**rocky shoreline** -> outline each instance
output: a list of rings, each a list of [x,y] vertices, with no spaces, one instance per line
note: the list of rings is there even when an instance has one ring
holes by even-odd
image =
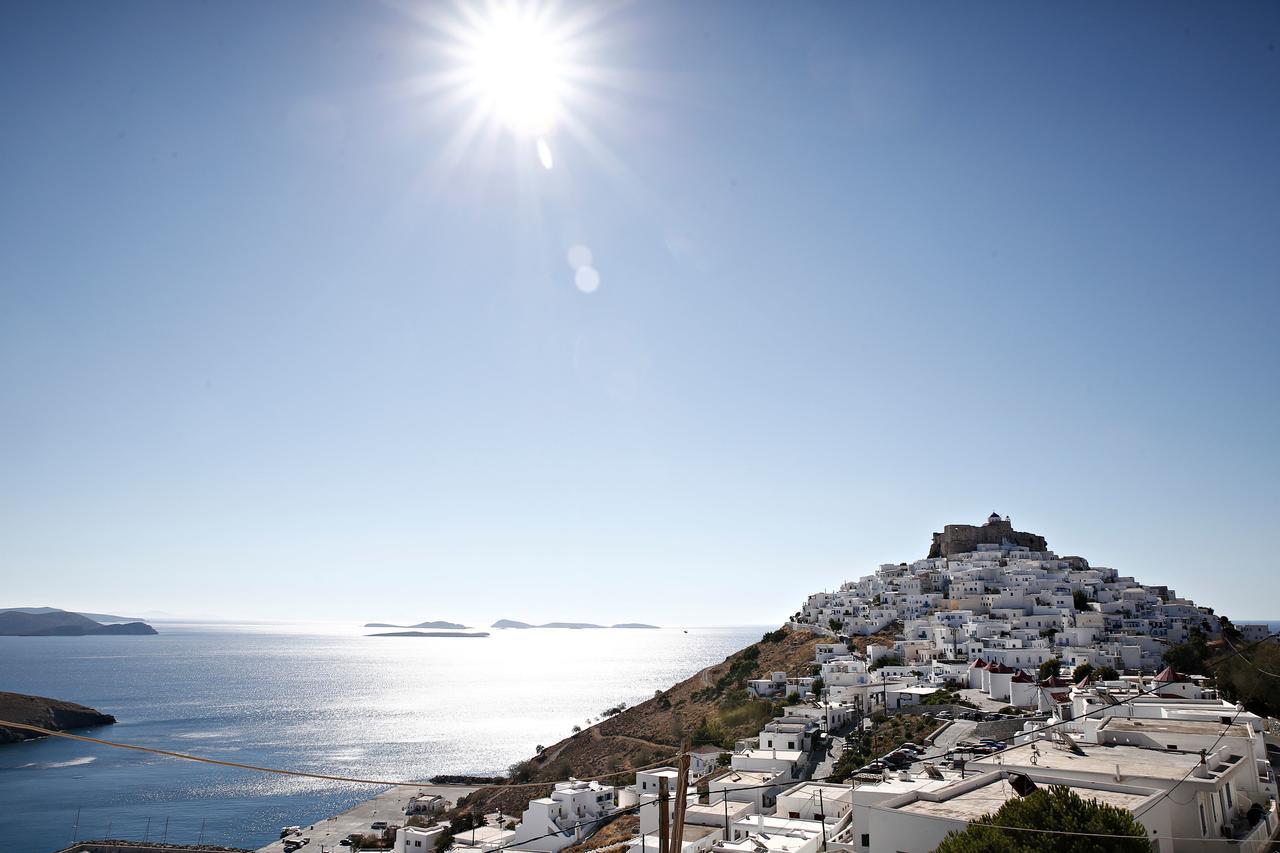
[[[58,731],[112,724],[116,722],[116,717],[76,703],[44,697],[0,691],[0,720]],[[46,736],[25,729],[11,728],[0,725],[0,744],[13,743]]]

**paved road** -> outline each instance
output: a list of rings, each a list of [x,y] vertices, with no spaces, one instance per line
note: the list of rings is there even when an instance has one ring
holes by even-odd
[[[420,793],[438,794],[453,802],[478,788],[473,787],[424,785],[420,788],[396,787],[358,804],[345,812],[302,828],[301,836],[311,838],[310,843],[302,848],[300,853],[331,853],[350,849],[339,845],[340,840],[350,834],[371,832],[370,825],[376,821],[403,824],[405,818],[404,808],[410,798]],[[258,853],[283,853],[283,840],[276,840],[259,849]]]
[[[956,720],[939,735],[930,749],[926,751],[925,758],[939,757],[954,747],[956,743],[962,740],[973,740],[974,733],[977,725],[976,721]]]
[[[845,745],[845,738],[832,735],[830,748],[820,760],[810,778],[817,780],[826,779],[832,772],[835,763],[840,756]]]

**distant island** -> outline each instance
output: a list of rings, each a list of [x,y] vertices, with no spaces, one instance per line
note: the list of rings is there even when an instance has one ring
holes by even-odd
[[[45,697],[6,692],[0,692],[0,718],[15,723],[20,723],[57,731],[111,724],[116,722],[116,717],[79,704]],[[46,736],[24,729],[0,727],[0,743],[12,743]]]
[[[490,636],[488,632],[433,631],[405,630],[407,631],[388,632],[366,635],[372,637],[440,637],[463,638],[482,638]]]
[[[609,626],[592,623],[566,622],[552,622],[536,625],[515,620],[501,619],[492,624],[491,628],[508,629],[522,629],[553,628],[578,630],[583,629],[604,629],[608,628],[627,629],[657,629],[658,626],[639,623],[621,623]]]
[[[0,636],[74,636],[97,635],[153,635],[158,633],[153,627],[141,621],[105,624],[94,620],[82,614],[51,608],[20,608],[0,612]],[[26,612],[37,609],[42,612]]]
[[[115,623],[142,622],[147,621],[140,617],[124,617],[115,615],[76,611],[69,611],[101,623]],[[59,608],[47,607],[15,607],[13,608],[0,608],[0,613],[14,612],[30,614],[43,614],[67,612]]]
[[[469,627],[463,624],[445,621],[428,621],[410,625],[405,625],[377,622],[367,623],[362,627],[371,628],[400,628],[423,629],[448,630],[460,630]]]

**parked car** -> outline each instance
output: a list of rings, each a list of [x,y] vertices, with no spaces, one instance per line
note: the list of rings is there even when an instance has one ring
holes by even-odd
[[[387,821],[374,821],[370,826],[371,829],[381,831],[387,828]]]

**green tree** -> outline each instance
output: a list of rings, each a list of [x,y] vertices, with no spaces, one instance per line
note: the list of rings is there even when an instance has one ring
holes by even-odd
[[[1119,679],[1120,674],[1114,667],[1107,665],[1098,668],[1094,673],[1095,680],[1102,681],[1111,681]]]
[[[1088,611],[1091,609],[1089,605],[1089,599],[1086,593],[1082,590],[1075,590],[1073,593],[1074,606],[1077,611]]]
[[[508,769],[508,774],[512,783],[517,784],[527,783],[532,779],[536,768],[532,760],[524,760],[512,764]],[[539,747],[538,751],[542,752],[543,748]]]
[[[1187,642],[1169,647],[1162,655],[1164,663],[1181,673],[1188,674],[1208,674],[1207,660],[1210,654],[1205,637],[1198,629],[1193,629]]]
[[[1280,679],[1268,674],[1280,672],[1280,643],[1269,640],[1237,655],[1233,653],[1218,663],[1214,668],[1218,686],[1226,698],[1241,703],[1251,712],[1264,716],[1280,716]]]
[[[825,684],[824,680],[820,677],[815,677],[811,685],[811,692],[816,696],[820,696]]]
[[[1094,673],[1094,668],[1091,664],[1086,662],[1081,664],[1074,669],[1072,675],[1073,682],[1078,683]]]
[[[1041,681],[1058,675],[1061,667],[1061,660],[1055,657],[1042,662],[1038,669],[1038,676]]]
[[[693,746],[700,746],[708,744],[722,745],[727,736],[727,732],[719,720],[704,718],[699,723],[692,735]]]
[[[1067,787],[1055,786],[1047,789],[1038,789],[1027,796],[1009,800],[998,810],[971,823],[966,829],[950,833],[936,849],[935,853],[1081,853],[1150,853],[1152,847],[1144,828],[1128,810],[1082,798]],[[1056,830],[1077,833],[1096,833],[1105,837],[1094,838],[1077,835],[1057,835],[1046,832],[1023,831],[1018,830]]]
[[[443,853],[451,848],[454,842],[454,833],[449,829],[445,829],[437,838],[435,845],[435,853]]]

